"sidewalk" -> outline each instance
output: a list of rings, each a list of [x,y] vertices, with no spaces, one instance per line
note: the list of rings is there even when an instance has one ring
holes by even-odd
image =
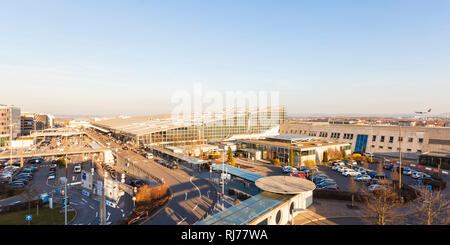
[[[353,205],[360,207],[356,209],[349,208],[347,205],[351,205],[351,201],[343,201],[323,199],[314,199],[313,204],[305,211],[298,214],[294,219],[294,224],[297,225],[364,225],[371,224],[368,219],[369,219],[375,215],[364,209],[364,204],[356,202]],[[399,217],[409,216],[412,212],[410,205],[395,209]]]

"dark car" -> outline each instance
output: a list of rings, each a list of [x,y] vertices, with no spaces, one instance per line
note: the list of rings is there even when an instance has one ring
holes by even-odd
[[[338,186],[337,185],[335,186],[326,186],[319,188],[317,188],[317,190],[321,190],[332,191],[340,191]]]
[[[30,181],[29,180],[26,176],[21,176],[13,178],[13,182],[18,181],[20,181],[24,183],[25,184],[26,184]]]
[[[368,171],[367,174],[368,175],[372,178],[374,178],[378,173],[375,171]]]
[[[374,175],[373,179],[374,178],[379,179],[385,179],[386,177],[386,176],[383,172],[382,174],[378,174]]]
[[[139,187],[143,185],[144,184],[142,180],[135,180],[131,181],[130,185],[134,187]]]
[[[11,182],[10,185],[10,187],[15,188],[24,188],[25,184],[24,183],[20,181],[21,182],[17,181],[14,181],[16,182]]]
[[[383,168],[388,170],[393,169],[391,168],[395,165],[393,164],[387,164],[389,165],[384,165]]]
[[[321,183],[316,185],[317,188],[321,188],[327,186],[332,186],[337,185],[337,183],[333,181],[326,181]]]

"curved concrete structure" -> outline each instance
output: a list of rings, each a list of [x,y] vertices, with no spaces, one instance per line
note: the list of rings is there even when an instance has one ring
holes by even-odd
[[[274,193],[285,194],[298,194],[300,193],[314,190],[316,188],[315,184],[311,181],[302,178],[289,176],[269,176],[271,177],[266,177],[256,180],[255,185],[262,190]]]

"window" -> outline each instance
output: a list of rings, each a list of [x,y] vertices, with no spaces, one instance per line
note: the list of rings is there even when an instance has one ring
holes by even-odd
[[[393,143],[393,141],[394,137],[392,136],[390,136],[389,139],[389,143]]]
[[[372,140],[374,143],[376,140],[376,135],[373,135]]]
[[[413,142],[413,138],[411,137],[409,137],[408,140],[409,143],[412,143]]]
[[[379,146],[379,149],[383,149],[383,146]]]
[[[384,142],[385,138],[385,136],[381,136],[380,142]]]
[[[403,137],[399,137],[398,140],[399,142],[403,142]]]
[[[423,138],[419,138],[418,141],[418,143],[423,143]]]
[[[421,154],[422,152],[422,151],[418,149],[417,152],[417,153]]]
[[[371,145],[372,148],[375,148],[375,145]]]
[[[388,147],[388,149],[392,150],[392,147]]]
[[[411,149],[407,149],[407,152],[411,152],[412,150]]]

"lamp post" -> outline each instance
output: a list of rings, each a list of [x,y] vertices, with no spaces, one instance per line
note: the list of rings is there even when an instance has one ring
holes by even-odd
[[[399,189],[400,191],[402,186],[401,183],[401,176],[402,178],[401,174],[402,160],[401,145],[403,140],[401,134],[401,125],[399,120],[399,175],[398,173],[399,177]]]

